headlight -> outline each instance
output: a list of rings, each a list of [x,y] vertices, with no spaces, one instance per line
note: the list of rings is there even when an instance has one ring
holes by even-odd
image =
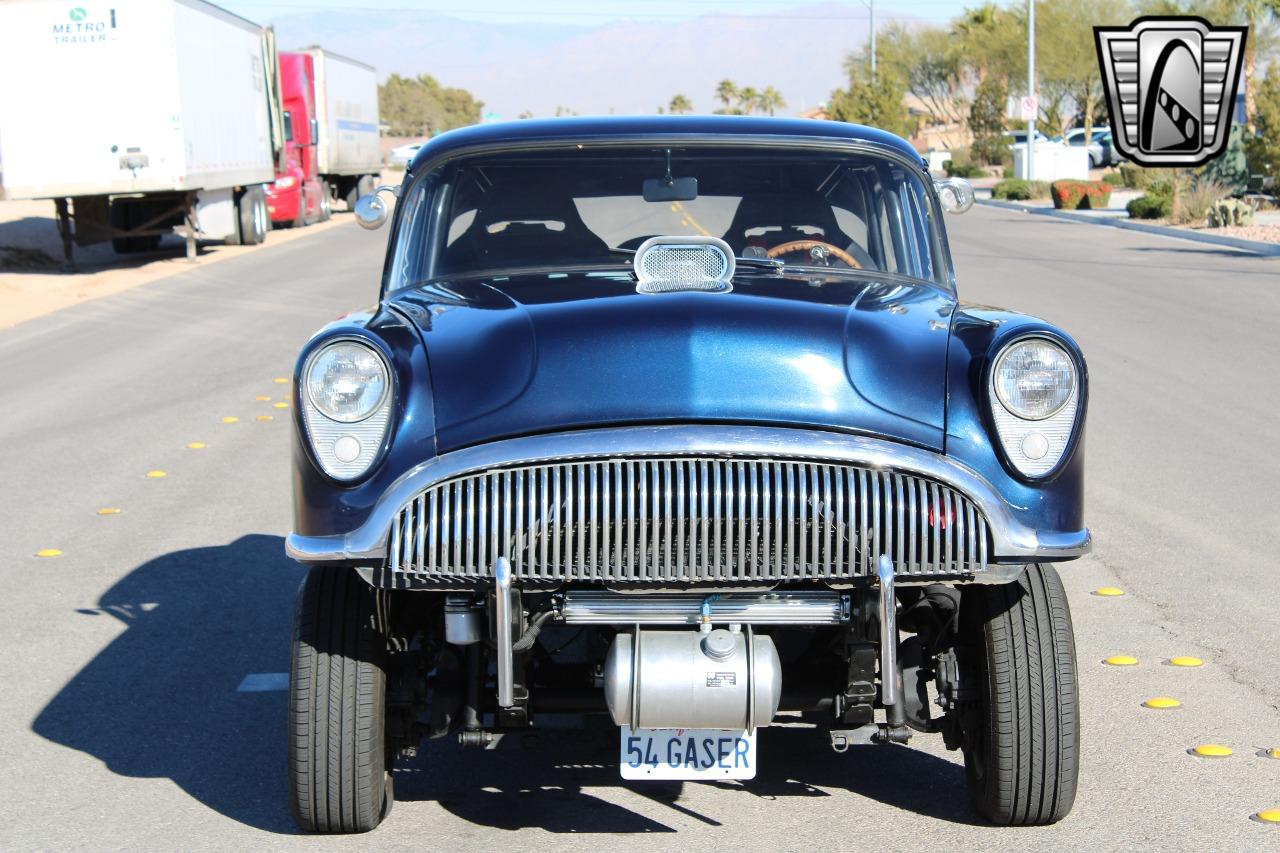
[[[301,398],[303,418],[315,456],[324,472],[335,479],[354,480],[364,474],[377,458],[386,433],[391,411],[391,379],[388,366],[381,354],[367,344],[351,340],[340,340],[322,347],[306,361],[301,379]]]
[[[995,391],[1001,403],[1013,414],[1027,420],[1043,420],[1059,412],[1074,393],[1076,383],[1075,368],[1071,358],[1060,346],[1043,339],[1031,339],[1016,343],[1006,348],[996,364],[994,380]]]
[[[352,423],[365,419],[378,408],[386,394],[389,376],[382,358],[366,346],[352,342],[339,342],[322,349],[310,362],[306,379],[306,389],[311,401],[326,418],[343,423]]]
[[[1043,475],[1055,468],[1065,452],[1073,433],[1079,401],[1079,378],[1076,362],[1062,346],[1045,338],[1023,338],[1006,346],[996,359],[989,386],[989,401],[995,426],[1006,458],[1022,474],[1033,477]]]
[[[291,187],[295,184],[295,177],[286,175],[279,178],[275,183],[276,187],[282,189],[287,189]]]

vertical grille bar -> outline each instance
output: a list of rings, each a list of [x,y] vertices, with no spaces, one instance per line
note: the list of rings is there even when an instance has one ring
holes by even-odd
[[[826,462],[688,457],[578,461],[481,472],[432,485],[405,503],[390,529],[387,560],[392,571],[426,576],[488,577],[497,556],[507,556],[519,578],[621,581],[775,580],[869,576],[878,554],[889,553],[901,575],[957,575],[985,571],[989,557],[988,522],[972,501],[946,484],[911,474]]]

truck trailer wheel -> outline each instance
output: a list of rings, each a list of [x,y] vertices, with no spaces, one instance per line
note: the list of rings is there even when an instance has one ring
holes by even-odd
[[[363,175],[351,185],[346,194],[345,199],[348,211],[354,211],[356,203],[361,197],[372,193],[377,185],[377,180],[376,176],[370,175]]]
[[[1051,565],[1032,564],[1016,582],[998,586],[965,586],[961,606],[961,677],[971,687],[970,702],[963,715],[963,747],[970,798],[976,810],[994,823],[1005,825],[1045,825],[1064,818],[1073,805],[1077,785],[1080,731],[1075,650],[1069,607],[1058,575]]]
[[[257,245],[264,241],[269,222],[264,191],[259,187],[254,186],[243,191],[236,197],[236,217],[234,231],[223,240],[226,245]]]
[[[300,588],[295,608],[290,683],[288,762],[292,813],[303,831],[326,833],[366,832],[377,826],[391,806],[390,756],[385,724],[386,690],[386,641],[380,624],[386,609],[380,606],[379,593],[364,582],[354,570],[335,567],[312,568]]]
[[[318,222],[323,222],[327,221],[331,218],[332,208],[332,190],[330,184],[326,181],[321,181],[321,196],[319,206]]]

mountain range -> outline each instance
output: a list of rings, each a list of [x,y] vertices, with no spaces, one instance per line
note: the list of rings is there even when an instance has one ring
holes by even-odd
[[[318,45],[376,66],[380,80],[393,73],[409,76],[429,73],[444,85],[464,87],[484,103],[486,116],[512,119],[525,112],[547,117],[560,109],[581,114],[653,114],[677,93],[686,95],[699,113],[719,107],[713,93],[718,82],[728,77],[740,86],[776,87],[787,100],[781,114],[796,114],[825,102],[832,90],[845,84],[844,59],[849,52],[865,46],[869,31],[866,9],[861,3],[829,2],[772,12],[756,7],[759,13],[711,13],[680,22],[622,20],[593,27],[570,23],[483,23],[436,13],[341,10],[280,16],[272,21],[282,48]]]

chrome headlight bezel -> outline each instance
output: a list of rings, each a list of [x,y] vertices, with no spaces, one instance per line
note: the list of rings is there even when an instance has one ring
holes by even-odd
[[[298,375],[297,397],[307,440],[313,459],[324,474],[334,480],[345,483],[355,482],[367,474],[381,457],[390,431],[390,423],[396,391],[396,379],[387,354],[373,340],[360,336],[348,335],[327,340],[307,356]],[[320,356],[334,347],[356,345],[364,348],[378,359],[385,378],[383,391],[373,408],[358,419],[350,421],[338,420],[324,413],[312,398],[310,389],[312,372]]]
[[[1004,460],[1020,476],[1029,480],[1043,480],[1054,476],[1068,457],[1075,443],[1085,390],[1085,374],[1083,365],[1071,346],[1054,336],[1046,333],[1023,334],[1004,343],[991,361],[985,386],[990,414]],[[1028,415],[1007,402],[999,389],[997,380],[1005,359],[1015,348],[1030,341],[1045,343],[1059,350],[1071,366],[1072,389],[1065,399],[1048,414],[1040,416]]]

